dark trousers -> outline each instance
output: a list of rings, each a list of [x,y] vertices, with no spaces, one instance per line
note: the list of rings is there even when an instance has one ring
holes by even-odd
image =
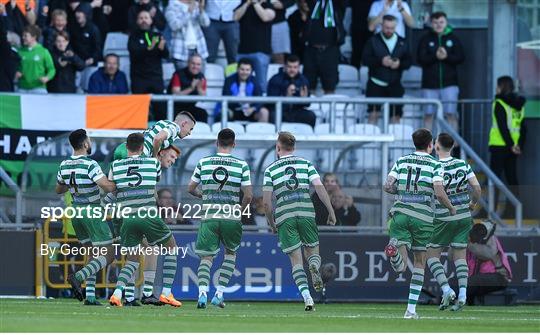
[[[237,22],[224,22],[213,20],[212,19],[210,24],[207,28],[203,28],[209,54],[207,61],[209,63],[214,63],[217,57],[219,44],[220,40],[223,39],[228,65],[229,64],[236,62],[236,59],[239,41],[239,26]]]
[[[508,147],[499,147],[491,146],[490,151],[491,156],[490,163],[490,167],[496,176],[497,175],[502,181],[505,176],[506,184],[515,196],[519,199],[519,191],[517,173],[517,157]],[[512,217],[515,213],[510,203],[509,202],[504,213],[503,212],[503,217]],[[496,199],[499,197],[496,194]]]
[[[468,304],[474,304],[475,297],[482,297],[487,294],[493,292],[503,289],[507,287],[508,283],[505,277],[498,273],[491,273],[487,274],[483,273],[484,274],[477,274],[472,276],[468,278],[467,296],[467,300]]]
[[[131,85],[131,89],[133,94],[164,94],[164,86],[163,81],[160,76],[160,79],[151,80],[135,78],[132,78]],[[151,102],[150,107],[150,119],[156,121],[166,119],[167,115],[167,102]]]
[[[310,46],[307,46],[304,51],[304,62],[303,73],[309,81],[310,90],[315,90],[317,86],[318,80],[320,78],[323,90],[326,91],[334,91],[339,81],[338,65],[339,63],[340,51],[338,46],[330,46],[323,49]]]
[[[195,104],[189,104],[175,103],[174,106],[174,114],[175,116],[182,111],[186,111],[192,114],[197,122],[202,122],[207,123],[208,119],[208,114],[206,110],[199,107],[195,106]]]
[[[404,93],[404,89],[400,82],[393,83],[386,86],[380,86],[376,84],[370,79],[368,79],[366,90],[366,97],[403,97]],[[402,117],[403,112],[402,109],[402,105],[390,105],[390,116],[397,116]],[[378,111],[382,112],[382,106],[378,105],[368,105],[368,114],[374,111]]]

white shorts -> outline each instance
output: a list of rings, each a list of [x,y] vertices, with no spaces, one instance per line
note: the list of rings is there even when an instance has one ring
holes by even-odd
[[[287,53],[285,54],[291,53],[291,45],[289,28],[287,20],[279,23],[272,25],[272,41],[271,39],[272,47],[272,53],[276,54]]]
[[[457,117],[457,102],[459,94],[459,86],[449,86],[441,89],[423,89],[422,94],[423,98],[430,99],[439,99],[443,104],[443,110],[444,114],[449,114],[453,115]],[[426,105],[425,110],[425,115],[433,115],[436,111],[436,107],[433,105]]]

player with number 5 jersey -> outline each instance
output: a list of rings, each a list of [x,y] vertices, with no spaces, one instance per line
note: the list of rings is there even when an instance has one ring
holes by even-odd
[[[414,257],[414,267],[410,284],[408,305],[404,318],[409,319],[417,319],[416,306],[423,284],[426,259],[426,247],[430,240],[433,230],[433,211],[431,205],[434,194],[440,203],[448,209],[450,213],[455,214],[455,210],[444,191],[443,180],[444,171],[441,164],[431,154],[433,147],[433,140],[431,132],[427,129],[417,129],[412,136],[416,151],[398,159],[393,166],[387,178],[384,188],[386,192],[395,195],[395,202],[390,211],[388,225],[390,238],[390,242],[385,249],[385,253],[390,259],[391,267],[399,273],[406,271],[408,258],[407,253],[408,249],[412,249]]]
[[[228,128],[219,131],[216,143],[217,147],[217,153],[199,160],[188,186],[188,192],[198,198],[202,198],[203,202],[202,211],[202,221],[199,229],[195,248],[195,252],[201,257],[198,273],[199,296],[197,308],[204,309],[207,305],[207,296],[211,276],[210,269],[214,258],[219,251],[221,242],[224,246],[225,252],[224,259],[219,270],[218,284],[215,295],[211,301],[212,305],[223,308],[225,307],[223,294],[235,270],[236,252],[240,245],[242,234],[242,215],[249,216],[249,207],[252,197],[252,190],[249,165],[243,160],[235,157],[231,154],[235,146],[235,132]],[[201,184],[202,191],[197,188]]]
[[[84,207],[88,209],[100,206],[100,188],[107,192],[113,192],[116,188],[115,184],[108,180],[97,162],[87,157],[91,152],[92,145],[91,140],[84,129],[79,129],[72,132],[69,136],[69,141],[73,149],[73,155],[61,162],[57,176],[56,193],[61,194],[70,191],[73,199],[73,208]],[[100,217],[93,217],[88,211],[84,211],[71,220],[77,237],[82,244],[87,247],[91,245],[95,246],[106,247],[106,253],[90,260],[88,264],[76,273],[68,277],[68,281],[71,285],[76,298],[82,301],[84,297],[81,286],[82,282],[86,280],[87,292],[85,305],[101,305],[95,298],[95,274],[114,260],[114,254],[112,246],[112,234],[107,223]]]
[[[313,285],[316,291],[321,291],[323,287],[322,279],[320,274],[321,258],[319,254],[319,242],[318,231],[315,221],[315,212],[310,196],[310,185],[314,185],[316,192],[328,211],[329,215],[327,223],[333,226],[336,221],[335,214],[328,195],[321,181],[318,173],[310,161],[294,155],[296,140],[290,132],[280,132],[276,145],[278,159],[267,168],[264,173],[263,200],[267,220],[273,231],[277,233],[283,252],[289,255],[292,266],[292,272],[293,278],[304,300],[306,312],[314,310],[314,303],[309,290],[307,277],[303,267],[302,245],[305,252],[312,278]],[[276,196],[276,205],[274,210],[272,202],[272,195]]]

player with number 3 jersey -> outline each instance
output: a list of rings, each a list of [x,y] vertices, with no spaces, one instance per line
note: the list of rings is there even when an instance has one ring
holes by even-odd
[[[416,151],[398,159],[393,166],[387,178],[384,188],[386,192],[395,195],[395,202],[390,211],[388,224],[390,239],[390,243],[385,247],[385,252],[390,261],[392,268],[399,273],[404,272],[407,267],[407,250],[412,249],[414,256],[414,267],[410,284],[408,305],[404,318],[409,319],[417,319],[416,306],[423,284],[426,259],[426,247],[430,240],[433,230],[433,211],[431,205],[434,194],[442,205],[447,208],[453,216],[456,211],[444,191],[443,180],[444,171],[441,164],[430,154],[433,150],[432,135],[428,129],[417,129],[412,136]]]
[[[303,245],[312,277],[312,282],[316,291],[322,291],[323,283],[320,274],[321,258],[319,254],[319,244],[318,231],[315,221],[315,212],[310,196],[310,185],[314,185],[319,197],[326,207],[329,213],[328,224],[334,225],[336,221],[335,214],[328,195],[321,181],[318,173],[310,161],[294,155],[296,140],[290,132],[280,132],[276,145],[278,159],[267,168],[264,173],[263,200],[267,220],[273,231],[277,233],[283,252],[287,254],[291,261],[293,278],[305,302],[305,311],[314,311],[314,303],[309,291],[307,278],[303,266],[302,247]],[[272,203],[272,195],[276,196],[276,205],[274,210]]]

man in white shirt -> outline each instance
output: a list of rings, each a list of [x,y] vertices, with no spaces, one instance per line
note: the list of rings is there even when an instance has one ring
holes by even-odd
[[[368,28],[371,32],[378,33],[382,30],[382,18],[386,15],[391,15],[397,18],[396,32],[398,35],[404,38],[406,37],[405,24],[411,28],[415,27],[415,21],[411,13],[411,9],[407,3],[401,0],[379,0],[372,3],[368,16]]]
[[[211,21],[210,26],[204,29],[205,36],[209,54],[207,61],[211,63],[214,63],[217,57],[219,44],[220,40],[223,39],[227,61],[228,64],[236,62],[237,53],[239,41],[239,24],[234,19],[234,11],[240,4],[242,0],[207,0],[206,6],[205,10]]]

